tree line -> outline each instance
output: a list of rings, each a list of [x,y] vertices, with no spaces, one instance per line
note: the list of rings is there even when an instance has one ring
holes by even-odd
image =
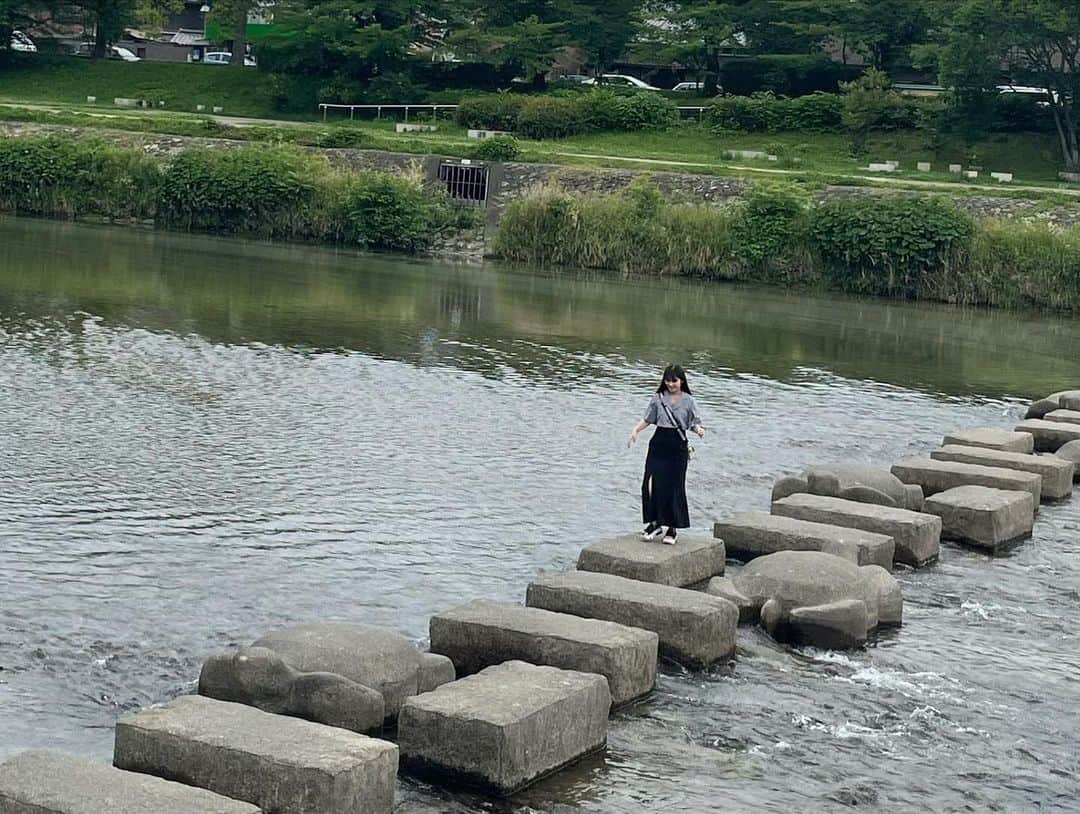
[[[309,77],[327,87],[352,88],[378,80],[390,90],[421,62],[440,56],[481,68],[474,76],[524,79],[539,90],[559,57],[572,48],[595,74],[619,59],[684,65],[714,93],[722,61],[731,54],[826,54],[835,61],[855,58],[889,74],[912,68],[935,76],[948,91],[952,109],[967,128],[976,129],[991,116],[999,85],[1011,83],[1047,89],[1045,101],[1053,115],[1066,165],[1080,168],[1080,141],[1074,101],[1080,88],[1080,0],[665,0],[274,0],[270,9],[274,24],[255,44],[262,69],[286,77]],[[96,34],[94,53],[99,56],[132,25],[153,31],[184,0],[0,0],[0,48],[10,40],[10,32],[50,16],[81,19]],[[233,40],[234,64],[242,65],[247,17],[257,0],[211,0],[211,16],[227,39]]]

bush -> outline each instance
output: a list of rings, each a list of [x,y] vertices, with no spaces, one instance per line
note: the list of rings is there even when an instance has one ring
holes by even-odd
[[[764,91],[786,96],[797,97],[817,92],[834,93],[838,91],[840,82],[857,78],[862,69],[836,63],[823,55],[765,55],[743,60],[734,60],[721,67],[718,82],[724,93],[744,96]]]
[[[830,132],[840,129],[842,101],[838,95],[819,93],[793,99],[777,98],[769,92],[748,97],[736,96],[725,96],[714,100],[708,115],[718,131],[775,132],[798,130],[820,132]]]
[[[515,130],[517,126],[518,116],[524,104],[526,97],[508,94],[493,94],[493,95],[470,97],[462,99],[456,111],[456,120],[459,125],[470,129]]]
[[[519,112],[515,131],[525,137],[535,139],[560,138],[584,132],[588,129],[582,104],[575,98],[547,96],[529,96]]]
[[[474,147],[471,152],[471,158],[488,161],[510,161],[517,157],[521,151],[517,140],[511,136],[497,136],[482,140],[479,144]]]
[[[331,227],[319,215],[319,197],[327,182],[328,166],[324,159],[290,149],[262,147],[219,150],[188,150],[175,157],[167,167],[159,195],[158,218],[165,224],[189,229],[288,237],[323,237]]]
[[[26,214],[68,217],[91,214],[113,217],[152,218],[161,176],[157,165],[137,151],[115,147],[96,140],[80,140],[49,136],[29,136],[17,138],[0,139],[0,208]]]
[[[650,129],[664,129],[676,123],[679,117],[679,111],[674,103],[654,92],[640,92],[630,95],[620,96],[615,99],[613,104],[616,129],[631,131]]]
[[[882,71],[870,69],[859,80],[842,84],[842,123],[851,135],[853,148],[858,152],[862,149],[871,130],[894,130],[914,127],[917,120],[915,103],[892,89],[891,79]]]
[[[606,88],[569,91],[544,95],[519,95],[500,94],[463,100],[457,112],[457,120],[462,126],[481,129],[508,130],[525,137],[537,139],[565,137],[581,133],[620,130],[638,130],[670,127],[678,121],[678,110],[674,103],[655,93],[620,94]]]
[[[373,144],[371,134],[363,130],[343,126],[320,132],[315,139],[315,146],[327,148],[356,148],[369,147]]]
[[[445,195],[433,195],[431,190],[425,188],[418,178],[379,173],[370,173],[357,178],[347,185],[340,197],[339,208],[344,240],[369,248],[415,252],[429,247],[444,229],[454,224],[456,212]]]
[[[951,202],[940,198],[908,197],[885,197],[870,202],[856,198],[827,202],[815,212],[812,221],[813,242],[825,262],[827,275],[834,284],[845,290],[891,296],[914,297],[919,296],[926,274],[934,269],[948,269],[959,252],[967,248],[974,233],[974,221]]]
[[[755,184],[738,205],[738,216],[735,237],[739,247],[739,254],[751,263],[760,267],[780,258],[790,249],[805,240],[806,217],[809,201],[805,193],[792,184],[774,183]]]

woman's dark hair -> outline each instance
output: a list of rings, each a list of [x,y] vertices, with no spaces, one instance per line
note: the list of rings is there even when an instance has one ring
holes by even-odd
[[[681,391],[689,395],[692,394],[683,368],[679,365],[671,364],[666,367],[656,393],[662,393],[666,392],[665,382],[677,379],[681,382]]]

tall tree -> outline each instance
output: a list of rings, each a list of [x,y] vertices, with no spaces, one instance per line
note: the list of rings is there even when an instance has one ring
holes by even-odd
[[[260,61],[263,66],[282,73],[355,79],[368,79],[400,64],[415,33],[410,14],[403,4],[365,0],[281,0],[275,5],[273,29],[259,39]]]
[[[491,64],[501,69],[510,69],[529,80],[538,88],[544,85],[544,76],[551,66],[556,54],[566,43],[565,26],[559,23],[543,23],[535,15],[501,26],[470,26],[461,28],[452,35],[448,46],[459,56],[475,62]]]
[[[1080,4],[1075,0],[963,0],[946,31],[939,55],[942,83],[953,88],[958,99],[971,101],[997,96],[996,85],[1001,83],[1003,73],[1013,83],[1046,89],[1044,102],[1052,112],[1065,165],[1071,171],[1080,170],[1080,123],[1075,105],[1080,97]]]
[[[223,37],[232,41],[232,55],[230,61],[230,66],[243,68],[247,47],[247,22],[250,11],[257,5],[255,0],[214,0],[210,13],[209,18],[219,26]]]

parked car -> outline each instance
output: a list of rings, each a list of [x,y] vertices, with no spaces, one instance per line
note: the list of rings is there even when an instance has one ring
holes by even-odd
[[[699,93],[705,89],[705,83],[701,81],[685,81],[677,83],[671,90],[674,92]]]
[[[1051,100],[1058,103],[1059,97],[1058,92],[1051,89],[1027,86],[1009,85],[999,85],[997,88],[999,94],[1015,94],[1036,99],[1036,104],[1043,106],[1049,106]]]
[[[551,81],[556,83],[575,84],[582,84],[591,83],[592,77],[587,75],[573,74],[564,74]]]
[[[604,74],[597,78],[590,78],[581,84],[592,85],[601,84],[611,86],[642,90],[655,91],[661,90],[659,88],[652,86],[633,76],[617,74]]]
[[[25,53],[36,53],[38,49],[36,45],[30,37],[21,31],[16,30],[12,32],[10,43],[10,50]]]
[[[120,46],[109,46],[106,52],[107,58],[121,60],[127,62],[134,62],[141,61],[141,58],[128,49]],[[94,47],[93,43],[82,42],[74,52],[76,56],[88,57],[92,55]]]
[[[219,65],[227,65],[231,63],[232,55],[230,52],[207,52],[203,59],[204,64]],[[250,67],[256,67],[256,62],[253,56],[247,55],[244,58],[244,65]]]

